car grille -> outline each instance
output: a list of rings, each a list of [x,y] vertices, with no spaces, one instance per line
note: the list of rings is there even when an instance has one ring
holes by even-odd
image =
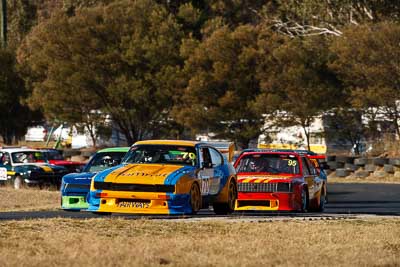
[[[264,206],[269,207],[270,205],[270,201],[268,200],[239,200],[237,206],[238,208],[246,206]]]
[[[292,189],[291,183],[239,183],[238,186],[238,191],[241,192],[293,192],[293,187]]]
[[[65,190],[78,189],[85,189],[89,190],[90,188],[90,184],[67,184],[69,183],[65,184],[64,188]]]
[[[94,188],[96,189],[114,191],[119,191],[140,192],[155,192],[168,193],[172,193],[176,190],[174,185],[159,185],[137,184],[126,184],[122,183],[102,182],[94,182]]]

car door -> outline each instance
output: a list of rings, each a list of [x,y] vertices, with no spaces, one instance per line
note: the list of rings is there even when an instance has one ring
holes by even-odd
[[[224,173],[223,169],[224,161],[223,157],[220,152],[219,152],[215,149],[210,147],[209,150],[211,158],[213,169],[214,170],[212,179],[210,185],[210,193],[211,195],[215,195],[219,193],[221,185],[221,183],[224,183]]]
[[[306,158],[302,156],[301,159],[303,175],[306,182],[308,186],[309,196],[310,199],[313,198],[315,191],[315,182],[316,174],[314,173],[313,175],[312,170],[313,169],[310,169],[309,163]]]
[[[308,157],[305,158],[308,164],[310,171],[311,175],[315,176],[314,177],[314,194],[318,193],[322,188],[323,184],[323,180],[321,178],[317,169],[313,163],[312,163]]]
[[[211,185],[214,173],[214,170],[211,158],[211,155],[208,147],[203,146],[199,148],[200,170],[198,173],[198,177],[201,183],[200,188],[202,196],[209,196],[210,194]]]

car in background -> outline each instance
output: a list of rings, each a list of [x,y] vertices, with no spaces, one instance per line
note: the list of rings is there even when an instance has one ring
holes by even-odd
[[[39,125],[39,126],[28,127],[27,132],[25,135],[25,141],[33,141],[37,142],[42,141],[40,142],[46,141],[46,139],[48,131],[44,126]]]
[[[39,150],[42,151],[45,156],[47,162],[54,165],[61,166],[65,167],[68,171],[70,173],[81,172],[86,163],[82,162],[73,161],[65,160],[64,158],[61,150],[48,148],[43,148]]]
[[[237,194],[237,183],[235,171],[232,166],[217,149],[206,143],[191,141],[167,140],[150,140],[137,142],[133,145],[124,159],[122,165],[100,172],[93,178],[88,199],[89,203],[89,211],[106,214],[115,212],[121,213],[158,214],[196,214],[202,207],[207,208],[212,204],[215,214],[227,214],[233,212]]]
[[[88,208],[88,204],[86,200],[90,187],[91,180],[95,174],[106,169],[120,164],[122,159],[129,150],[129,147],[117,147],[113,148],[108,148],[97,151],[95,154],[84,167],[81,173],[73,173],[65,175],[62,179],[61,190],[61,208],[68,211],[77,211]]]
[[[39,150],[23,148],[4,148],[0,150],[0,182],[5,183],[11,183],[15,189],[19,189],[25,186],[31,186],[36,185],[41,186],[50,185],[54,185],[58,187],[61,183],[61,177],[68,173],[65,167],[53,165],[48,163],[44,154]]]
[[[306,153],[298,153],[292,150],[275,150],[253,149],[241,153],[234,165],[236,169],[238,177],[238,199],[235,206],[235,210],[243,211],[248,210],[259,210],[300,211],[304,212],[311,211],[316,211],[320,212],[324,210],[326,200],[327,186],[326,177],[322,177],[308,157]]]

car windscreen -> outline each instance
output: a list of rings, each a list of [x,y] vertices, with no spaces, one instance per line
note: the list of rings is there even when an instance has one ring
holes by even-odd
[[[297,157],[295,155],[287,154],[251,154],[243,156],[240,160],[236,168],[238,173],[244,172],[249,173],[270,173],[275,174],[279,173],[292,174],[299,174],[299,165]]]
[[[190,146],[170,145],[137,145],[132,147],[124,159],[123,163],[153,164],[164,164],[185,165],[196,166],[196,153],[195,148]]]
[[[86,172],[98,172],[120,164],[122,159],[126,153],[127,152],[102,152],[100,153],[96,153],[90,161],[86,166],[83,171]]]
[[[47,151],[45,152],[48,160],[62,160],[64,159],[62,155],[59,151]]]
[[[11,153],[13,163],[28,163],[45,162],[45,157],[43,153],[39,151],[22,151],[20,152],[15,152]]]

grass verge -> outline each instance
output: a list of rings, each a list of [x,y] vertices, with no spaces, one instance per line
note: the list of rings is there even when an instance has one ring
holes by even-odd
[[[0,189],[0,194],[1,198],[0,205],[0,212],[11,211],[28,211],[53,210],[59,208],[60,204],[60,192],[53,190],[42,190],[34,188],[16,190],[11,187],[7,186],[2,186]]]
[[[0,266],[158,266],[162,265],[175,266],[346,266],[398,266],[400,254],[400,219],[379,219],[323,221],[285,221],[263,222],[237,222],[215,221],[200,222],[139,220],[130,220],[119,218],[105,218],[85,220],[57,219],[21,221],[0,221],[0,246],[3,250],[0,254]]]

